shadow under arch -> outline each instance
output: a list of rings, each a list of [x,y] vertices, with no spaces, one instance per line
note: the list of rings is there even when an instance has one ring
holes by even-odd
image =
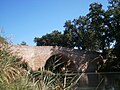
[[[47,70],[49,70],[55,73],[62,73],[67,71],[68,72],[72,72],[76,71],[76,68],[74,63],[71,58],[70,58],[67,56],[63,54],[59,53],[59,54],[52,55],[46,62],[44,68]]]

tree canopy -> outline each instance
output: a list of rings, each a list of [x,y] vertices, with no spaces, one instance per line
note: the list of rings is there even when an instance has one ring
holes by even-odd
[[[34,42],[38,43],[37,44],[37,46],[57,46],[55,45],[59,46],[62,46],[62,36],[64,35],[60,34],[62,33],[57,30],[54,30],[52,33],[44,35],[40,38],[39,37],[35,37]]]

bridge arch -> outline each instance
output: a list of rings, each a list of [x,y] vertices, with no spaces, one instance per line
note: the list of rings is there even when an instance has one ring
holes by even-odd
[[[45,64],[44,68],[51,71],[56,73],[59,72],[66,72],[64,71],[72,72],[77,70],[75,66],[75,64],[72,59],[65,55],[66,54],[58,53],[60,54],[55,54],[48,58]]]

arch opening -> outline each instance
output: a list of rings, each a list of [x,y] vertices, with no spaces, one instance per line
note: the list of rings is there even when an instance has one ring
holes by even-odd
[[[63,54],[54,54],[56,55],[52,55],[46,62],[45,66],[44,66],[46,70],[49,70],[55,73],[62,73],[67,71],[68,72],[72,72],[76,71],[76,68],[74,63],[71,58],[70,58],[67,56]]]

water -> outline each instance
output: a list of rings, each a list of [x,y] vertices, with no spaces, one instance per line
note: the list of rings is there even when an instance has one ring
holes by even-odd
[[[78,89],[76,90],[120,90],[120,73],[112,73],[108,72],[110,73],[96,73],[98,74],[94,73],[84,73],[81,78],[79,82],[77,83]]]

